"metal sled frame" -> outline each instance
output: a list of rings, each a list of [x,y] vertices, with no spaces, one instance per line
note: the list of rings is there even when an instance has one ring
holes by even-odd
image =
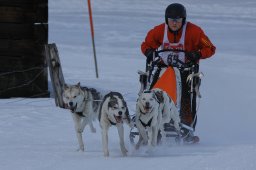
[[[141,86],[140,90],[138,94],[139,95],[145,90],[149,90],[153,88],[154,85],[157,81],[159,77],[162,68],[165,67],[172,67],[177,68],[180,70],[189,70],[191,73],[186,82],[190,84],[191,104],[191,108],[195,115],[194,119],[191,125],[189,126],[182,123],[180,123],[180,127],[182,130],[186,130],[191,134],[195,133],[194,132],[194,128],[193,128],[197,118],[197,109],[195,105],[195,102],[197,97],[201,98],[201,96],[199,92],[199,88],[201,79],[201,76],[204,74],[197,72],[199,71],[198,64],[196,63],[191,62],[187,63],[184,63],[178,59],[174,59],[172,60],[176,60],[176,64],[173,64],[168,66],[161,64],[161,60],[159,54],[163,52],[170,51],[186,52],[182,50],[178,50],[168,49],[167,50],[163,50],[157,51],[154,53],[153,62],[149,63],[146,63],[146,72],[140,71],[138,71],[139,77],[139,79]],[[186,137],[181,135],[182,132],[177,132],[172,121],[170,123],[166,123],[164,126],[165,133],[167,138],[171,138],[174,139],[175,143],[180,144],[182,140],[182,139]],[[130,135],[129,136],[131,144],[135,144],[135,141],[137,141],[139,137],[139,133],[135,125],[130,131]],[[195,77],[198,77],[199,85],[194,82]],[[158,139],[158,143],[159,143],[161,139],[161,135],[159,132]],[[135,118],[135,117],[131,118],[134,122]],[[182,66],[179,66],[178,63],[181,63]]]

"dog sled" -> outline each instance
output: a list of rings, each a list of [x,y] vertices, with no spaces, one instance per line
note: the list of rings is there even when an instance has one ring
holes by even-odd
[[[191,109],[195,115],[192,123],[189,125],[184,124],[182,119],[180,125],[180,131],[177,131],[174,125],[172,120],[168,123],[164,123],[164,129],[166,136],[167,141],[178,144],[185,143],[183,144],[199,143],[199,137],[194,135],[194,125],[196,122],[197,117],[197,113],[196,98],[201,98],[199,88],[203,74],[199,72],[199,65],[194,62],[190,62],[186,63],[178,59],[178,57],[169,55],[168,60],[170,61],[168,65],[164,64],[161,58],[161,54],[165,52],[186,52],[182,50],[166,49],[164,50],[160,50],[155,52],[152,63],[146,63],[146,72],[140,71],[138,72],[139,76],[139,81],[141,85],[139,95],[145,90],[150,90],[158,88],[166,92],[173,101],[174,101],[179,113],[180,113],[181,109],[181,102],[182,86],[180,72],[184,70],[189,71],[189,75],[187,78],[187,84],[188,82],[190,87],[191,103]],[[139,139],[139,133],[134,122],[135,126],[131,128],[129,137],[132,144],[135,144]],[[159,131],[158,136],[158,143],[161,142],[161,135]],[[135,123],[135,116],[131,118]],[[189,140],[185,140],[189,136],[187,135],[191,136]]]

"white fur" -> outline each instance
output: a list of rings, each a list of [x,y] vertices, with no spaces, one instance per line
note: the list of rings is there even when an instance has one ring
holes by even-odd
[[[166,141],[166,134],[164,130],[164,124],[169,123],[172,119],[174,122],[174,126],[179,133],[180,129],[180,120],[179,113],[173,101],[168,95],[166,92],[160,89],[154,89],[150,91],[145,91],[139,96],[136,107],[136,117],[135,121],[140,135],[138,143],[136,145],[136,149],[138,149],[143,141],[144,144],[148,143],[149,148],[149,152],[153,147],[155,147],[157,143],[157,139],[158,131],[160,130],[162,136],[162,140]],[[148,124],[148,123],[151,119],[153,119],[152,120],[151,124],[147,127],[141,123]],[[148,109],[145,109],[147,104],[149,105]]]
[[[99,118],[100,124],[102,131],[102,141],[104,156],[107,157],[109,156],[108,141],[108,133],[109,127],[113,125],[117,127],[119,138],[120,148],[123,156],[127,156],[127,152],[128,152],[125,146],[124,137],[124,129],[123,124],[124,122],[130,125],[130,119],[128,115],[128,108],[123,98],[118,95],[113,94],[110,98],[109,94],[113,92],[110,93],[105,96],[101,104],[101,106],[99,110]],[[114,96],[117,102],[116,101],[114,105],[109,106]],[[114,92],[114,93],[118,93],[116,92]]]
[[[92,121],[97,117],[97,113],[93,109],[93,98],[92,93],[88,90],[82,90],[79,82],[77,85],[65,85],[63,93],[63,100],[67,108],[71,110],[71,114],[74,121],[75,129],[79,145],[78,151],[84,151],[85,149],[82,134],[86,125],[90,125],[91,132],[95,133],[96,131],[95,127],[93,125]],[[81,115],[77,114],[79,112],[83,113]]]
[[[159,111],[159,104],[156,99],[156,97],[153,91],[149,92],[151,93],[145,92],[141,93],[137,101],[136,108],[136,116],[135,120],[136,126],[139,132],[139,140],[135,147],[138,150],[140,146],[143,141],[143,144],[148,144],[148,151],[150,151],[156,146],[157,142],[157,137],[159,129],[160,121],[161,123],[162,116]],[[151,122],[149,125],[145,127],[142,123],[143,122],[144,124],[148,124],[151,120]]]

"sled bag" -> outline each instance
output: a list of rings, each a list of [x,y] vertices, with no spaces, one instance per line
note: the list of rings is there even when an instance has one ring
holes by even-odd
[[[154,88],[158,88],[164,90],[169,96],[173,100],[177,107],[179,112],[180,112],[181,94],[181,79],[180,72],[177,68],[169,67],[167,68],[166,68],[159,78],[156,83],[153,87]]]

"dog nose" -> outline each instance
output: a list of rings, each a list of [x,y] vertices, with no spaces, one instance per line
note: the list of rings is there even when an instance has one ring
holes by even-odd
[[[147,108],[148,107],[150,106],[150,103],[148,102],[145,103]]]
[[[73,102],[69,102],[69,105],[72,106],[73,106]]]
[[[122,111],[120,111],[117,113],[121,116],[122,115]]]

